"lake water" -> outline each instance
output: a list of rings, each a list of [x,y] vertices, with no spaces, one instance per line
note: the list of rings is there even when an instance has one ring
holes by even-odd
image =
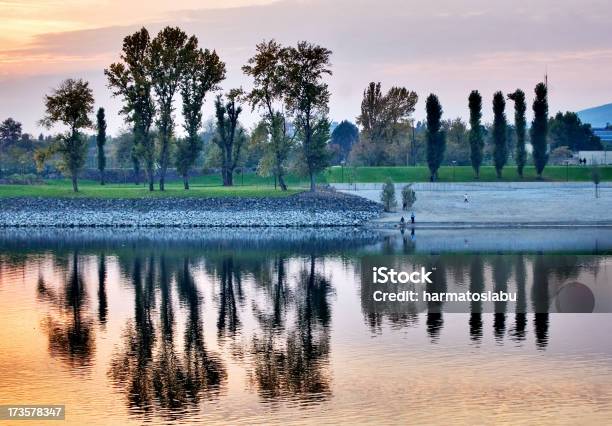
[[[358,230],[112,230],[54,230],[34,229],[0,230],[0,404],[66,404],[66,419],[73,424],[330,423],[416,423],[475,424],[505,422],[547,424],[608,423],[612,417],[612,315],[605,313],[612,284],[612,229],[482,230],[418,230],[415,234]],[[437,277],[444,280],[446,288],[466,288],[478,282],[479,288],[520,290],[527,313],[510,304],[494,307],[494,313],[475,311],[460,313],[397,312],[370,306],[367,287],[362,284],[361,259],[376,255],[437,258]],[[595,297],[594,314],[557,313],[559,290],[576,281],[587,286]]]

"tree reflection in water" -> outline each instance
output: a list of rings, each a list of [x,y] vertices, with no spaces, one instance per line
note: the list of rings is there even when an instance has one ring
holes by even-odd
[[[469,280],[470,282],[469,290],[473,293],[483,293],[485,286],[484,267],[484,263],[481,256],[472,256],[470,262]],[[470,308],[470,319],[469,321],[470,337],[473,342],[480,342],[483,334],[482,305],[482,301],[472,301]]]
[[[240,322],[236,300],[236,292],[242,294],[242,280],[240,268],[235,268],[233,256],[227,255],[222,258],[220,262],[220,267],[217,271],[219,276],[219,308],[217,326],[219,337],[234,337],[241,326]]]
[[[491,254],[471,254],[467,256],[459,254],[416,254],[409,251],[402,267],[406,270],[417,270],[423,267],[432,272],[431,277],[432,283],[426,284],[427,293],[463,292],[467,281],[470,293],[497,292],[516,292],[514,323],[510,329],[507,324],[508,302],[493,302],[492,319],[493,336],[498,344],[503,344],[506,333],[514,343],[521,344],[526,340],[528,317],[533,318],[534,336],[536,348],[542,350],[547,349],[549,336],[549,314],[551,301],[568,280],[576,280],[582,271],[595,277],[600,269],[601,257],[558,254],[517,254],[513,255]],[[418,326],[418,315],[410,311],[422,306],[416,304],[373,304],[372,293],[380,289],[368,281],[361,270],[361,304],[365,322],[373,333],[382,334],[386,323],[391,329]],[[438,343],[444,324],[444,303],[429,301],[426,305],[426,331],[432,344]],[[470,340],[475,343],[482,342],[484,306],[491,307],[480,301],[471,301],[469,311],[468,327]],[[393,248],[388,242],[383,248],[383,252],[389,254],[406,254],[405,246],[401,243],[399,252],[393,252]],[[394,284],[386,284],[385,291],[405,290]],[[529,269],[533,273],[530,280]],[[528,310],[536,313],[527,314]],[[490,278],[488,272],[490,266]]]
[[[106,324],[108,311],[108,304],[106,290],[107,268],[107,263],[105,254],[104,253],[99,256],[98,263],[98,318],[101,325]]]
[[[517,298],[514,329],[511,333],[512,339],[517,342],[522,342],[526,336],[527,316],[526,311],[527,313],[526,288],[525,290],[527,273],[526,270],[524,256],[520,254],[516,256],[515,273],[515,281],[517,294]]]
[[[447,285],[446,268],[443,260],[439,257],[434,257],[427,262],[426,270],[431,271],[431,283],[426,284],[426,289],[428,293],[445,293],[447,290]],[[439,339],[440,334],[444,324],[443,315],[443,302],[428,302],[427,307],[428,311],[427,316],[427,331],[432,343],[436,343]]]
[[[54,272],[59,271],[65,277],[57,288],[48,285],[41,273],[37,293],[39,300],[52,307],[45,323],[51,355],[63,360],[75,371],[85,371],[91,365],[95,347],[94,324],[111,325],[113,310],[108,301],[116,300],[117,290],[110,278],[116,265],[133,296],[133,311],[125,325],[122,337],[111,358],[107,376],[119,392],[123,394],[131,411],[141,414],[144,420],[160,413],[169,423],[187,412],[202,409],[202,403],[217,399],[227,386],[230,365],[246,369],[246,385],[262,400],[273,405],[288,402],[300,405],[314,404],[331,398],[333,386],[330,361],[332,302],[335,288],[322,267],[327,258],[310,249],[297,253],[280,250],[269,252],[230,250],[146,250],[138,248],[111,255],[96,249],[97,276],[92,274],[90,292],[98,301],[88,298],[83,263],[87,259],[75,250],[66,256],[61,252],[52,258]],[[577,277],[586,262],[575,256],[535,255],[462,255],[414,253],[414,243],[405,237],[399,246],[400,254],[408,254],[409,267],[432,270],[432,282],[425,287],[429,293],[443,293],[459,289],[479,293],[487,291],[517,291],[516,307],[501,302],[493,304],[495,312],[490,318],[495,340],[502,345],[507,334],[514,344],[523,345],[529,332],[528,319],[533,318],[532,335],[538,349],[546,349],[549,337],[549,308],[551,296],[568,279]],[[451,303],[423,302],[411,311],[375,310],[370,306],[373,287],[359,288],[365,320],[373,332],[381,334],[391,329],[420,326],[420,330],[433,345],[441,343],[442,328],[455,318],[441,311]],[[490,311],[491,303],[471,302],[469,317],[460,319],[468,323],[466,341],[482,344],[483,334],[483,311],[485,307]],[[359,271],[359,258],[346,255],[341,266]],[[209,312],[204,311],[204,291],[210,299]],[[394,245],[383,244],[383,252],[392,254]],[[505,318],[515,310],[513,325]],[[525,313],[528,307],[538,312],[532,316]],[[205,330],[204,318],[211,320]],[[224,356],[214,353],[217,346]]]
[[[196,405],[204,397],[208,399],[215,398],[227,376],[225,368],[218,356],[208,353],[205,347],[201,314],[201,297],[190,271],[188,259],[171,262],[162,254],[158,260],[159,270],[155,268],[155,258],[150,256],[143,281],[141,258],[136,258],[131,272],[134,290],[135,306],[134,321],[129,322],[125,330],[123,347],[119,348],[111,361],[109,376],[116,386],[126,394],[131,408],[146,413],[152,411],[154,407],[159,407],[167,418],[175,418],[185,410]],[[172,300],[172,278],[174,276],[179,297],[188,310],[182,355],[178,354],[174,343],[175,333],[174,310]],[[156,287],[159,291],[159,332],[155,331],[154,314]]]
[[[80,259],[76,250],[72,255],[72,259],[68,267],[62,269],[66,278],[58,294],[54,289],[49,287],[41,277],[38,282],[37,291],[39,298],[51,304],[56,310],[57,314],[50,314],[45,321],[45,326],[49,340],[49,351],[51,356],[60,358],[70,366],[72,372],[86,371],[90,368],[95,347],[93,326],[93,322],[86,312],[87,299],[87,291],[81,271]]]
[[[217,396],[222,383],[226,380],[227,376],[226,370],[220,358],[216,354],[211,354],[206,350],[204,342],[203,325],[201,314],[201,296],[190,270],[190,261],[186,257],[183,262],[183,268],[178,271],[177,278],[177,288],[180,299],[188,308],[187,324],[185,330],[183,358],[184,356],[185,389],[189,398],[193,403],[197,403],[202,396],[209,399]]]
[[[155,340],[155,333],[151,310],[154,304],[153,273],[152,257],[146,272],[147,278],[143,286],[143,270],[141,258],[137,257],[133,261],[133,266],[131,272],[131,281],[134,291],[134,319],[128,323],[125,329],[123,339],[123,346],[113,357],[110,364],[109,375],[116,386],[123,390],[128,399],[129,408],[141,409],[146,412],[152,409],[153,395],[152,376],[150,367],[153,356],[153,348]]]
[[[253,357],[250,381],[261,397],[271,401],[291,399],[306,403],[310,403],[326,399],[331,395],[331,375],[329,371],[330,331],[331,308],[329,298],[333,291],[331,283],[327,277],[316,270],[315,256],[312,254],[299,273],[291,298],[288,297],[287,280],[285,273],[285,260],[279,257],[275,263],[275,278],[262,286],[268,288],[266,306],[272,306],[272,311],[266,314],[259,305],[256,310],[260,327],[253,337],[251,352]],[[293,324],[286,324],[287,310],[291,310]]]
[[[549,278],[550,272],[543,255],[538,254],[533,263],[533,274],[534,284],[532,287],[532,298],[533,308],[536,313],[534,321],[535,330],[536,346],[540,349],[545,349],[548,343],[548,338],[549,316],[548,312],[549,308]]]
[[[492,264],[493,282],[494,292],[508,292],[508,280],[510,279],[511,273],[507,256],[497,254],[493,259]],[[506,330],[506,318],[507,302],[500,301],[494,303],[494,335],[497,342],[502,343]]]

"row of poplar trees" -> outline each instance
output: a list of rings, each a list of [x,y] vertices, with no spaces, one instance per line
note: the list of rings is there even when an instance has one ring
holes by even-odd
[[[547,138],[548,126],[548,111],[547,88],[544,83],[538,83],[535,88],[535,98],[532,106],[534,115],[530,130],[530,139],[533,150],[532,155],[535,168],[538,178],[540,178],[548,160]],[[442,129],[442,107],[437,96],[431,93],[426,101],[427,151],[427,160],[431,175],[431,181],[437,179],[438,170],[443,161],[445,148],[445,135]],[[508,160],[507,135],[506,101],[503,93],[499,91],[494,94],[492,103],[494,118],[492,129],[493,153],[493,161],[498,179],[502,177],[502,171]],[[482,116],[482,95],[475,89],[470,94],[468,100],[470,115],[470,125],[469,138],[471,163],[478,180],[482,162],[485,136],[485,129],[481,122]],[[519,89],[507,95],[508,99],[514,102],[514,125],[517,139],[515,157],[518,175],[522,178],[527,158],[526,145],[527,128],[526,113],[527,106],[524,92]]]

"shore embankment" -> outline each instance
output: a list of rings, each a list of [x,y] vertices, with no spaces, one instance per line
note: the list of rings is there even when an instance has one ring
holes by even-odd
[[[382,208],[379,204],[357,196],[331,191],[314,193],[305,192],[285,197],[166,198],[114,199],[86,198],[8,198],[0,200],[0,226],[7,227],[304,227],[359,226],[369,222],[380,215]]]
[[[596,195],[594,183],[584,182],[496,182],[458,183],[421,183],[413,184],[417,199],[415,204],[405,211],[401,211],[401,190],[407,183],[395,183],[399,207],[393,212],[384,214],[372,221],[371,226],[384,228],[397,226],[402,216],[408,221],[414,211],[417,228],[463,228],[486,227],[492,228],[545,226],[550,227],[581,226],[612,226],[612,185],[608,182],[600,184]],[[356,185],[334,185],[337,190],[375,201],[380,200],[381,184],[371,183],[360,183]]]

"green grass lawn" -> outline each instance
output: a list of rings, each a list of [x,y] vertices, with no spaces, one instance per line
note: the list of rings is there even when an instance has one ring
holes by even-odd
[[[125,184],[109,184],[102,186],[96,181],[79,180],[79,193],[72,192],[71,182],[67,179],[47,181],[43,184],[33,185],[0,185],[0,198],[17,197],[74,197],[119,198],[174,197],[279,197],[291,195],[308,188],[307,180],[290,174],[286,180],[290,189],[286,193],[274,188],[274,179],[269,177],[261,177],[253,173],[236,174],[233,187],[222,187],[220,175],[195,176],[190,182],[191,189],[185,192],[182,181],[174,181],[166,184],[167,189],[163,192],[156,190],[150,193],[145,185]],[[318,183],[363,182],[383,182],[389,177],[396,182],[429,182],[429,172],[426,166],[408,167],[343,167],[336,166],[328,169],[318,177]],[[591,171],[590,167],[564,166],[549,166],[544,170],[544,181],[591,181]],[[439,173],[439,182],[470,182],[475,181],[471,167],[467,166],[443,166]],[[493,166],[483,166],[481,170],[480,182],[491,182],[498,181]],[[513,167],[504,168],[502,181],[520,181]],[[601,181],[612,181],[612,167],[600,167]],[[536,181],[534,167],[526,167],[524,181]]]
[[[325,180],[330,183],[351,182],[383,182],[389,177],[396,182],[429,182],[429,170],[426,166],[408,167],[344,167],[344,172],[340,166],[329,168],[324,174]],[[543,173],[543,181],[591,181],[591,168],[587,167],[571,166],[547,166]],[[442,166],[439,171],[439,182],[471,182],[476,181],[471,166],[455,166]],[[537,180],[534,166],[527,166],[524,170],[524,178],[520,180],[514,167],[507,167],[503,169],[502,181],[533,181]],[[493,166],[482,166],[480,176],[480,182],[491,182],[498,181]],[[612,181],[612,166],[599,168],[602,181]]]
[[[94,181],[79,181],[79,193],[72,192],[72,183],[68,180],[51,180],[39,185],[0,185],[0,198],[17,197],[58,197],[123,198],[172,197],[228,197],[232,196],[245,197],[281,197],[291,195],[301,191],[297,188],[291,188],[285,192],[276,189],[271,185],[246,185],[246,178],[245,184],[232,187],[214,186],[193,182],[189,191],[184,190],[182,182],[170,182],[166,184],[166,191],[162,192],[157,189],[153,192],[148,192],[148,187],[131,184],[107,184],[103,186]]]

